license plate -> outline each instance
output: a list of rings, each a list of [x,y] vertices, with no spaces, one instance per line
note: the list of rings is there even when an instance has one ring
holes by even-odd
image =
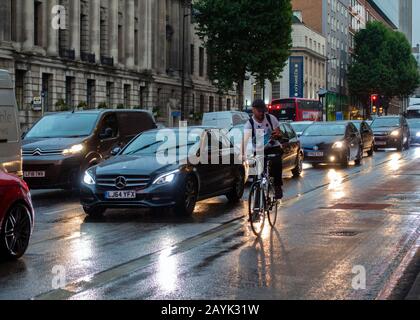
[[[24,172],[24,177],[27,178],[45,178],[46,174],[46,172],[44,171],[28,171]]]
[[[323,157],[324,155],[324,153],[322,152],[308,152],[308,156],[311,157]]]
[[[105,197],[108,199],[136,199],[136,191],[109,191],[108,193],[107,191]]]
[[[375,144],[378,146],[383,146],[387,144],[386,141],[375,141]]]

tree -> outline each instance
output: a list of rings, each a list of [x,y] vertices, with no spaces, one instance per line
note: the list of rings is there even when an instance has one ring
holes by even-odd
[[[355,36],[355,48],[353,58],[353,62],[350,67],[348,76],[350,93],[363,103],[369,114],[370,94],[377,94],[384,99],[386,113],[390,101],[395,97],[406,97],[412,94],[418,86],[420,81],[416,62],[411,53],[411,47],[404,34],[390,30],[380,22],[369,22],[366,28],[358,32]]]
[[[203,41],[208,55],[211,59],[211,67],[209,71],[209,76],[222,91],[229,91],[236,83],[238,96],[238,106],[243,109],[243,94],[245,77],[248,72],[256,77],[257,81],[262,82],[266,79],[273,81],[280,76],[288,58],[291,46],[292,7],[289,0],[198,0],[193,4],[196,12],[197,32]]]

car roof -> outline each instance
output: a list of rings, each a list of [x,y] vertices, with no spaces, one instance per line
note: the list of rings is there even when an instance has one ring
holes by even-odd
[[[312,124],[316,122],[313,121],[297,121],[293,122],[287,122],[290,123],[291,125],[296,124]]]
[[[350,121],[331,121],[327,122],[315,122],[312,124],[317,125],[327,126],[330,125],[335,125],[339,124],[346,125],[352,122]]]
[[[90,110],[79,110],[75,111],[51,112],[44,114],[47,116],[51,115],[64,114],[62,115],[68,114],[66,115],[75,114],[73,115],[82,114],[95,114],[99,115],[100,114],[113,112],[118,113],[124,112],[127,113],[146,113],[151,114],[151,112],[147,110],[137,109],[94,109]]]

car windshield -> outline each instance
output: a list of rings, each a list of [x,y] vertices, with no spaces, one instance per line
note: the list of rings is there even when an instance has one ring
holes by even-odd
[[[362,122],[353,122],[353,123],[360,132],[361,128]]]
[[[409,122],[409,127],[412,128],[420,129],[420,119],[415,119],[407,121]]]
[[[372,128],[395,127],[399,127],[400,125],[400,119],[397,117],[394,118],[377,118],[372,124]]]
[[[133,155],[137,156],[148,155],[154,155],[160,152],[164,152],[173,153],[179,155],[186,151],[188,155],[192,147],[198,145],[203,131],[189,131],[186,139],[182,143],[180,140],[181,136],[179,131],[165,130],[161,130],[157,131],[149,132],[144,133],[135,139],[122,153],[124,155]]]
[[[345,134],[345,131],[346,127],[343,123],[343,125],[339,124],[333,124],[329,125],[313,125],[309,127],[304,131],[303,136],[340,136]]]
[[[89,136],[92,132],[96,123],[98,116],[97,114],[79,114],[59,114],[46,116],[36,123],[26,136],[26,138],[63,138],[80,137]]]
[[[308,128],[311,124],[303,124],[291,123],[291,125],[295,131],[296,132],[302,132]]]

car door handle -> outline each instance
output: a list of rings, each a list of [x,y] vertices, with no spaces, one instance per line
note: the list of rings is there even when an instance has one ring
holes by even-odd
[[[7,143],[8,141],[8,139],[0,139],[0,143]]]

